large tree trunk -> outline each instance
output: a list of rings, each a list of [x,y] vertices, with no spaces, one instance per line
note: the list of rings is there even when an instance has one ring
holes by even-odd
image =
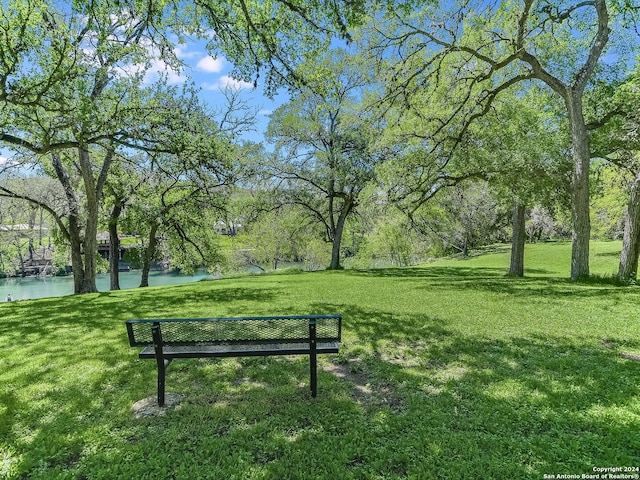
[[[525,228],[525,214],[526,210],[525,206],[517,202],[514,208],[513,215],[513,229],[511,253],[509,275],[513,276],[522,277],[524,276],[524,253],[526,233]]]
[[[118,234],[118,223],[119,217],[122,211],[122,203],[116,199],[110,214],[109,223],[109,228],[110,248],[109,252],[110,274],[110,290],[120,290],[119,277],[120,244]]]
[[[622,250],[619,265],[618,276],[620,280],[625,281],[635,280],[637,276],[638,262],[640,250],[640,171],[638,173],[631,188],[630,197],[625,215],[625,225],[623,239]]]
[[[346,220],[353,207],[353,203],[350,198],[345,200],[339,216],[332,229],[332,249],[331,262],[328,268],[330,270],[335,270],[342,269],[340,262],[340,258],[341,244]]]
[[[566,101],[571,129],[573,169],[571,190],[572,218],[572,243],[571,266],[571,279],[576,280],[589,276],[589,251],[590,229],[589,190],[589,175],[591,154],[589,136],[584,120],[582,104],[582,94],[574,91],[566,97]]]
[[[64,189],[69,211],[69,222],[67,234],[70,245],[74,284],[74,294],[98,292],[95,281],[96,269],[97,239],[98,208],[97,203],[87,200],[87,222],[83,236],[80,220],[80,205],[69,176],[58,153],[53,153],[52,158],[52,163],[59,181]]]
[[[97,243],[98,221],[98,209],[97,205],[87,206],[87,220],[85,230],[83,245],[84,267],[84,277],[81,291],[76,293],[88,293],[97,292],[96,280],[97,266]]]
[[[332,243],[332,248],[331,261],[328,270],[337,270],[342,268],[340,262],[340,253],[343,230],[344,225],[338,225],[335,230]]]
[[[148,238],[148,243],[147,247],[144,252],[143,257],[143,264],[141,280],[140,287],[149,287],[149,275],[150,271],[151,263],[155,255],[156,248],[157,244],[157,237],[158,225],[154,224],[151,227]]]
[[[82,177],[84,188],[86,216],[83,243],[84,265],[84,275],[79,293],[89,293],[98,291],[96,285],[97,257],[97,237],[101,203],[103,189],[114,154],[113,148],[106,152],[97,180],[94,176],[95,167],[88,150],[85,146],[79,146],[79,169]]]
[[[74,293],[77,294],[98,292],[95,282],[95,248],[89,256],[87,253],[87,246],[85,243],[86,237],[83,238],[78,220],[75,216],[70,216],[68,229],[70,237],[71,263],[72,263],[74,284]],[[93,276],[87,267],[86,263],[87,257],[92,257],[93,261]]]
[[[567,109],[571,132],[573,169],[571,194],[572,212],[572,234],[571,279],[576,280],[589,276],[589,248],[590,232],[589,199],[590,142],[584,119],[582,99],[587,83],[597,68],[599,60],[609,40],[609,15],[606,0],[596,0],[583,3],[593,5],[597,15],[598,27],[588,52],[585,63],[577,71],[568,85],[545,70],[536,56],[526,51],[523,45],[520,45],[520,58],[530,65],[535,76],[546,83],[563,98]]]
[[[80,172],[82,176],[84,188],[86,217],[83,242],[84,270],[84,277],[82,283],[81,291],[75,293],[90,293],[98,291],[96,285],[97,259],[97,238],[99,218],[99,205],[101,197],[101,191],[94,177],[94,170],[88,150],[83,145],[79,149],[79,160]]]

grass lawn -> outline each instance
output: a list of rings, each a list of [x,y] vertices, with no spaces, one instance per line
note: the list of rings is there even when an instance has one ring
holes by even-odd
[[[422,479],[439,478],[472,479],[542,479],[546,475],[592,475],[596,467],[640,467],[640,362],[622,355],[640,354],[639,286],[621,287],[601,282],[569,283],[569,244],[540,244],[526,247],[527,275],[522,279],[507,278],[509,248],[501,248],[467,260],[451,260],[410,268],[361,271],[321,272],[245,277],[177,286],[0,304],[0,478],[21,479]],[[134,419],[132,404],[155,393],[155,361],[137,360],[137,349],[128,346],[124,321],[130,318],[291,314],[342,313],[343,341],[339,355],[319,357],[318,398],[311,398],[308,387],[308,360],[304,357],[175,360],[168,369],[167,391],[185,395],[181,403],[161,417]],[[616,271],[619,243],[593,243],[591,271],[604,277]]]

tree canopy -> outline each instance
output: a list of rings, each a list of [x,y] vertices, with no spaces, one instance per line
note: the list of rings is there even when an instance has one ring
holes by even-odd
[[[630,0],[527,0],[511,2],[477,0],[378,2],[359,0],[228,0],[224,2],[163,0],[86,1],[10,0],[0,7],[0,146],[13,152],[13,161],[1,167],[0,196],[25,201],[49,214],[71,251],[76,293],[95,291],[97,232],[107,224],[116,247],[119,228],[136,221],[138,233],[146,235],[146,271],[158,245],[171,252],[176,266],[187,269],[219,261],[213,224],[280,221],[266,230],[247,224],[248,233],[289,231],[303,217],[304,235],[320,235],[333,246],[329,268],[337,268],[361,246],[388,245],[396,264],[411,258],[406,249],[439,228],[462,248],[505,236],[505,212],[513,210],[514,273],[522,275],[526,212],[571,211],[572,250],[571,279],[589,276],[589,247],[595,158],[624,170],[637,181],[637,110],[638,6]],[[257,85],[266,96],[286,89],[288,100],[272,113],[263,146],[246,143],[241,135],[256,115],[227,90],[228,111],[213,112],[190,82],[171,86],[165,76],[150,84],[144,75],[156,60],[179,71],[186,66],[175,45],[203,40],[211,57],[223,56],[233,64],[233,77]],[[635,277],[640,241],[640,206],[634,182],[629,179],[625,237],[619,276]],[[237,211],[232,219],[226,201],[237,191],[260,191],[266,216]],[[7,180],[10,168],[57,180],[55,196]],[[366,221],[357,216],[365,194],[379,203],[374,210],[389,223]],[[298,248],[278,247],[271,261],[278,263],[281,256],[300,257]],[[355,232],[365,224],[380,231],[371,233],[377,242],[360,240]],[[406,228],[411,242],[397,241]],[[312,218],[321,229],[306,228]]]

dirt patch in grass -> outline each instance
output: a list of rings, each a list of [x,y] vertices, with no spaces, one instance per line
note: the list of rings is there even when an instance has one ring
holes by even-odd
[[[633,360],[638,361],[640,361],[640,354],[628,353],[621,353],[620,356],[624,358]]]
[[[162,408],[158,406],[157,396],[154,395],[138,401],[132,406],[131,410],[136,419],[163,416],[168,410],[177,406],[186,396],[174,393],[165,393],[165,404]]]
[[[610,340],[606,337],[602,337],[602,342],[599,346],[604,349],[613,349],[617,347],[616,342]],[[619,353],[620,357],[636,361],[640,361],[640,354],[627,352],[623,352]]]
[[[235,387],[242,385],[247,385],[254,388],[267,388],[268,386],[266,383],[254,381],[247,377],[240,377],[235,379],[231,384]]]
[[[373,391],[368,384],[368,378],[363,371],[354,369],[355,360],[351,360],[345,363],[331,363],[323,365],[323,370],[334,375],[336,377],[349,382],[353,385],[353,396],[357,399],[370,397],[373,393]]]
[[[379,384],[372,382],[370,377],[363,368],[360,361],[356,359],[351,359],[346,362],[338,363],[330,363],[323,365],[323,370],[334,375],[336,377],[352,384],[352,396],[358,403],[376,406],[387,406],[392,410],[398,412],[404,410],[406,406],[404,401],[398,394],[393,384],[386,382]]]
[[[393,342],[388,347],[387,352],[382,352],[380,356],[383,361],[402,367],[409,368],[416,368],[422,366],[423,362],[418,354],[426,349],[426,345],[422,342],[412,342],[408,344]]]

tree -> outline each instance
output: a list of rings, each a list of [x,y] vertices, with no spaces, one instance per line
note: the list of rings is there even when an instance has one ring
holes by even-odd
[[[267,266],[276,271],[283,261],[299,261],[303,258],[305,246],[312,238],[309,232],[310,228],[308,214],[295,206],[286,205],[274,210],[263,212],[248,225],[246,225],[238,237],[238,242],[244,247],[236,251],[242,258],[242,262],[247,266],[255,266],[262,270]]]
[[[379,219],[375,229],[367,239],[365,249],[370,254],[371,260],[387,257],[387,259],[392,265],[404,267],[412,264],[417,252],[418,241],[412,227],[405,217],[386,215]]]
[[[141,287],[147,287],[151,264],[158,252],[157,247],[161,239],[166,240],[166,248],[173,251],[173,265],[189,272],[199,265],[210,267],[218,263],[219,255],[213,228],[215,221],[222,217],[228,187],[233,183],[234,178],[231,166],[235,151],[232,145],[221,140],[212,121],[208,122],[202,117],[199,125],[207,125],[213,129],[193,143],[180,154],[162,154],[148,157],[144,177],[130,202],[127,218],[128,228],[145,237],[142,259],[142,270]]]
[[[622,167],[610,162],[602,162],[592,165],[592,188],[591,203],[592,225],[592,237],[597,239],[612,240],[620,240],[623,236],[625,211],[630,198],[630,185],[633,179],[633,164],[631,163]]]
[[[533,243],[554,238],[562,237],[568,230],[563,228],[562,222],[555,219],[550,211],[537,204],[530,211],[525,226],[526,235],[530,243]]]
[[[15,274],[16,258],[19,262],[19,269],[24,275],[26,263],[32,261],[37,250],[50,252],[54,249],[52,236],[54,224],[50,215],[46,210],[35,205],[31,205],[26,208],[24,202],[20,199],[4,197],[0,194],[0,236],[3,245],[0,251],[0,274]],[[59,200],[61,192],[53,179],[33,177],[19,178],[4,179],[0,184],[0,189],[4,188],[16,192],[36,198],[51,205],[63,206]]]
[[[634,166],[637,173],[631,184],[630,192],[630,196],[624,218],[625,226],[623,236],[623,243],[618,271],[618,278],[623,281],[631,281],[636,279],[638,270],[638,260],[640,257],[640,169],[637,164]]]
[[[173,115],[178,118],[174,109],[186,102],[177,100],[169,111],[152,105],[155,92],[151,89],[141,89],[141,74],[125,75],[122,68],[146,60],[149,56],[144,44],[148,25],[124,13],[117,18],[97,9],[88,17],[58,11],[44,2],[14,5],[15,10],[2,8],[2,21],[9,32],[21,28],[23,37],[40,36],[39,41],[24,46],[20,39],[7,36],[0,37],[2,51],[17,51],[11,62],[0,63],[0,83],[3,87],[0,141],[19,153],[30,152],[29,156],[23,155],[24,162],[36,163],[43,172],[58,179],[65,194],[66,211],[61,213],[31,197],[4,189],[2,194],[23,199],[47,209],[54,215],[59,229],[70,244],[74,277],[74,293],[96,292],[96,239],[103,188],[111,165],[120,149],[145,146],[157,139],[148,135],[162,130],[161,124]]]
[[[506,92],[494,102],[492,111],[475,121],[468,131],[474,142],[480,143],[491,157],[493,167],[487,170],[487,179],[501,201],[513,206],[511,252],[509,275],[521,277],[525,274],[524,251],[527,229],[526,216],[532,207],[565,205],[571,166],[566,146],[567,133],[553,100],[545,90],[532,86],[526,92],[514,91]]]
[[[412,224],[425,236],[437,238],[445,252],[457,252],[467,258],[471,249],[499,241],[503,241],[505,237],[504,230],[506,225],[504,211],[501,210],[487,181],[477,180],[462,183],[440,190],[436,196],[432,197],[432,201],[424,204],[414,212]]]
[[[183,41],[186,35],[194,33],[202,38],[213,29],[216,34],[209,38],[209,46],[214,56],[223,51],[236,66],[235,76],[257,80],[259,73],[267,72],[266,90],[272,92],[284,82],[295,83],[302,81],[296,70],[298,54],[321,51],[336,32],[347,38],[347,26],[360,16],[363,2],[280,2],[270,3],[241,1],[222,4],[205,0],[187,4],[180,2],[74,2],[57,10],[46,0],[27,1],[17,0],[4,4],[1,9],[0,48],[0,99],[3,103],[0,140],[18,150],[32,152],[40,163],[48,155],[50,175],[55,175],[63,186],[68,204],[68,214],[55,218],[61,231],[70,243],[74,268],[74,292],[79,293],[95,291],[95,234],[98,210],[109,169],[120,148],[149,148],[149,134],[180,131],[175,121],[185,109],[175,108],[171,128],[161,131],[155,108],[137,109],[135,99],[144,70],[155,51],[174,68],[180,66],[168,37],[171,29]],[[82,180],[82,195],[75,191],[74,169]],[[36,203],[35,199],[4,191],[5,195]],[[133,118],[138,122],[137,129],[130,123]]]
[[[373,149],[376,127],[375,122],[366,115],[361,103],[367,80],[354,63],[336,52],[317,65],[305,68],[322,71],[322,81],[295,92],[291,101],[278,109],[272,115],[266,137],[275,144],[275,153],[266,171],[267,177],[278,179],[278,193],[286,202],[299,205],[311,212],[324,227],[327,239],[332,245],[331,269],[341,269],[340,255],[343,233],[347,220],[357,207],[360,194],[365,186],[374,179],[374,167],[381,161],[382,155]]]
[[[606,160],[610,165],[601,165],[600,173],[604,181],[615,182],[619,185],[621,180],[629,194],[625,210],[623,214],[624,226],[622,237],[623,242],[618,271],[618,276],[621,281],[628,282],[636,279],[640,254],[640,107],[640,95],[637,90],[640,83],[640,72],[637,67],[634,72],[614,89],[607,85],[594,93],[617,109],[620,113],[594,132],[593,140],[594,150],[597,156]],[[621,200],[615,197],[606,203],[614,207]]]
[[[409,138],[404,145],[398,148],[399,154],[384,166],[384,174],[391,201],[405,212],[419,230],[426,234],[441,222],[425,218],[428,213],[440,218],[441,208],[423,208],[423,204],[442,198],[441,191],[471,185],[480,180],[488,182],[497,207],[502,210],[513,209],[512,224],[513,229],[510,274],[516,276],[524,275],[525,217],[527,210],[537,203],[548,205],[562,201],[563,192],[567,189],[567,172],[570,167],[565,146],[566,132],[554,108],[550,108],[544,90],[532,88],[524,91],[513,88],[494,101],[491,109],[468,126],[453,152],[446,152],[443,148],[431,149],[429,139]],[[413,116],[400,112],[402,116],[387,129],[389,144],[397,143],[404,138],[407,124],[412,129]],[[437,95],[449,95],[449,92],[438,91],[430,100],[437,104],[442,100]],[[445,193],[445,197],[453,201],[456,197]]]
[[[150,18],[139,20],[135,9],[123,9],[118,16],[97,7],[89,10],[90,16],[58,11],[45,3],[32,8],[30,4],[14,12],[1,10],[6,25],[44,36],[43,44],[32,43],[20,51],[22,58],[6,67],[0,75],[6,89],[23,83],[36,85],[26,91],[31,96],[29,103],[8,89],[5,93],[0,140],[18,152],[32,152],[22,156],[24,162],[37,166],[43,172],[58,179],[65,194],[66,209],[61,213],[48,206],[63,235],[71,246],[75,294],[96,291],[95,281],[97,244],[96,239],[104,188],[113,164],[133,150],[161,153],[195,151],[201,147],[198,157],[207,154],[208,142],[198,143],[209,134],[207,116],[197,99],[196,92],[189,88],[168,87],[162,80],[146,88],[142,83],[144,71],[154,53],[147,46],[154,43],[164,45],[165,38],[153,29]],[[37,199],[4,189],[2,194],[19,198],[44,207]],[[34,18],[44,18],[47,28],[43,31]],[[10,52],[13,45],[9,43],[6,47]]]
[[[166,39],[168,30],[178,37],[178,42],[182,43],[194,37],[206,40],[209,52],[214,56],[222,54],[234,65],[232,77],[256,84],[261,80],[267,94],[272,94],[282,86],[295,87],[306,83],[305,75],[298,68],[305,60],[322,56],[334,38],[350,39],[350,28],[362,21],[366,9],[374,5],[364,0],[277,0],[268,2],[252,0],[196,0],[192,2],[169,0],[142,2],[135,0],[122,0],[118,2],[100,1],[74,1],[73,6],[82,14],[93,15],[97,11],[110,13],[116,15],[133,13],[134,18],[143,19],[152,26],[150,39],[165,54],[172,52],[172,43]],[[180,63],[174,56],[171,63]]]
[[[105,185],[105,191],[103,207],[109,211],[101,216],[106,218],[106,226],[109,236],[109,258],[110,290],[120,290],[120,280],[119,278],[121,246],[120,241],[120,219],[126,209],[134,200],[137,191],[143,186],[145,179],[144,174],[139,171],[144,162],[144,155],[139,152],[136,156],[120,158],[112,167]]]
[[[397,14],[379,29],[379,46],[381,63],[389,70],[390,98],[420,111],[424,120],[415,134],[429,138],[432,151],[444,147],[446,151],[453,151],[464,138],[464,133],[475,120],[487,114],[498,97],[515,85],[531,81],[542,82],[563,100],[570,133],[573,169],[571,182],[572,234],[571,279],[589,275],[589,169],[591,157],[589,134],[583,103],[589,84],[607,66],[600,61],[613,33],[623,32],[623,25],[611,13],[638,10],[632,2],[608,2],[604,0],[551,2],[544,0],[525,0],[517,6],[510,2],[457,2],[449,9],[425,9],[408,18]],[[433,91],[445,88],[450,92],[442,96],[449,104],[442,103],[433,115],[418,103]],[[389,58],[395,63],[389,69]]]

